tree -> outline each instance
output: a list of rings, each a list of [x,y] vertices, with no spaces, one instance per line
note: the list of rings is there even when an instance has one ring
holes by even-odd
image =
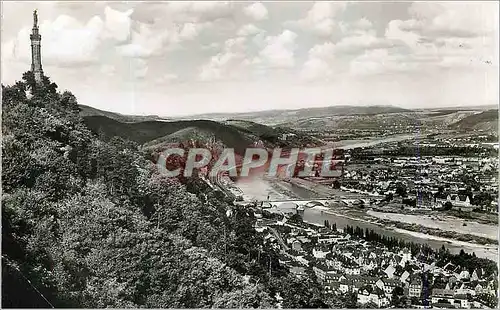
[[[298,213],[294,214],[290,217],[288,221],[292,223],[301,224],[303,223],[303,221],[302,217],[298,214],[296,214]]]
[[[326,307],[322,290],[313,277],[301,280],[291,275],[280,265],[277,252],[254,230],[255,218],[251,209],[235,208],[222,192],[214,190],[201,181],[191,178],[168,178],[160,174],[150,153],[146,158],[136,144],[128,140],[99,134],[88,129],[79,114],[76,98],[69,92],[58,93],[56,84],[44,76],[41,84],[35,83],[32,72],[27,72],[21,81],[11,86],[2,86],[2,157],[3,161],[2,174],[2,264],[3,305],[22,307],[42,306],[99,308],[104,307],[167,307],[190,308],[229,307],[275,307],[275,292],[285,296],[284,307]],[[302,222],[300,215],[294,215],[291,220]],[[232,216],[225,216],[228,209],[233,211]],[[38,293],[32,298],[35,287]]]
[[[494,308],[498,306],[498,299],[495,295],[484,293],[478,295],[478,300],[479,300],[485,304],[487,306],[491,308]]]
[[[332,187],[335,189],[340,189],[341,185],[341,183],[336,179],[335,179],[332,184]]]
[[[243,289],[223,294],[223,295],[215,299],[213,306],[217,308],[274,308],[275,306],[273,300],[268,294],[263,291],[263,287],[255,285],[253,286],[249,286]]]
[[[393,193],[391,192],[386,196],[385,200],[388,201],[388,202],[393,200]]]
[[[329,306],[323,302],[324,297],[317,281],[314,281],[308,278],[300,279],[292,275],[287,275],[289,276],[279,279],[273,279],[273,283],[271,287],[271,292],[279,292],[283,299],[283,308],[326,308]]]
[[[405,197],[407,196],[407,192],[406,187],[402,184],[398,183],[396,187],[395,193],[401,197]]]
[[[451,210],[453,206],[453,204],[449,201],[447,201],[444,205],[444,210]]]
[[[391,304],[397,308],[406,308],[407,306],[407,297],[405,296],[403,288],[398,286],[399,287],[395,287],[392,292]]]

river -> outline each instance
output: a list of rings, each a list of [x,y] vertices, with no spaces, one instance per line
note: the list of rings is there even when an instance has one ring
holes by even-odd
[[[381,138],[360,139],[354,140],[341,140],[336,142],[332,142],[327,145],[334,148],[350,149],[370,147],[383,143],[397,142],[411,139],[422,138],[417,136],[413,134],[402,134],[400,135],[394,135]]]
[[[367,228],[385,236],[392,237],[415,243],[426,244],[435,249],[440,249],[443,245],[453,253],[459,253],[461,249],[469,253],[473,252],[479,257],[487,258],[496,261],[498,256],[498,246],[488,246],[452,240],[447,239],[415,232],[398,229],[389,229],[363,220],[359,220],[331,213],[329,211],[316,208],[306,208],[302,214],[303,220],[309,223],[322,225],[327,219],[331,224],[336,223],[338,228],[344,228],[348,225],[354,227],[358,226],[364,230]],[[265,200],[269,197],[270,200],[277,199],[290,199],[286,195],[276,192],[268,181],[256,178],[256,179],[237,182],[237,186],[244,192],[245,200],[249,199]],[[308,190],[292,185],[289,189],[296,195],[301,198],[308,199],[314,199],[313,194]],[[335,213],[335,210],[330,211]]]

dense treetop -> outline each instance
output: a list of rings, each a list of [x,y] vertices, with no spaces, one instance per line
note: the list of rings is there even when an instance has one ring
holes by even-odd
[[[249,307],[276,307],[277,294],[284,298],[283,307],[326,307],[318,286],[310,280],[299,281],[279,265],[276,252],[265,247],[261,236],[255,233],[253,212],[242,208],[236,209],[223,199],[223,195],[198,179],[168,179],[159,174],[155,166],[140,153],[136,144],[121,138],[103,139],[88,129],[80,117],[76,98],[69,92],[59,92],[55,83],[45,76],[43,82],[37,85],[30,71],[21,80],[10,86],[2,86],[2,132],[3,136],[2,207],[2,291],[3,307],[175,307],[179,308],[218,307],[226,308]],[[233,216],[226,216],[227,207],[233,209]]]

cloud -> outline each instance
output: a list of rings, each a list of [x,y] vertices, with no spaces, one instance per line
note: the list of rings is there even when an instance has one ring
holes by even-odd
[[[377,75],[390,73],[405,72],[417,69],[418,68],[418,64],[410,62],[401,62],[400,56],[392,54],[388,49],[375,49],[367,51],[363,54],[357,57],[350,62],[350,73],[358,76]]]
[[[259,21],[264,20],[268,18],[268,11],[264,4],[263,4],[259,2],[256,2],[248,6],[243,9],[243,13],[249,17],[257,21]]]
[[[73,65],[78,66],[99,60],[96,52],[103,39],[102,35],[106,26],[104,21],[98,17],[91,18],[85,25],[81,23],[76,19],[66,15],[61,15],[53,21],[44,20],[39,27],[42,35],[42,56],[44,64],[58,64],[64,66]],[[16,37],[6,44],[12,48],[7,51],[8,55],[2,55],[7,59],[27,63],[31,63],[31,50],[30,35],[31,31],[30,27],[23,27],[18,33]]]
[[[136,7],[123,10],[118,10],[108,6],[97,6],[101,13],[90,18],[86,21],[64,14],[56,15],[51,19],[47,19],[41,16],[40,23],[40,32],[42,36],[42,62],[45,67],[49,66],[62,68],[81,67],[96,64],[109,63],[117,60],[116,66],[127,66],[127,62],[117,61],[119,57],[134,58],[146,58],[162,55],[181,46],[184,41],[191,41],[198,37],[203,31],[213,26],[213,22],[206,21],[222,14],[217,10],[227,8],[227,4],[221,3],[203,4],[187,3],[175,8],[192,17],[192,22],[187,21],[176,24],[167,19],[161,18],[152,18],[149,23],[132,20]],[[2,62],[18,62],[29,66],[31,59],[30,35],[31,31],[30,19],[9,41],[2,41]],[[173,14],[172,7],[163,4],[155,7],[157,12]],[[138,71],[145,72],[142,66]],[[139,12],[142,6],[138,4]],[[144,75],[139,72],[138,76]]]
[[[202,27],[201,24],[197,24],[190,22],[184,24],[179,34],[179,37],[186,40],[191,40],[198,36],[200,31]]]
[[[321,80],[326,81],[330,80],[336,75],[343,73],[341,69],[344,69],[338,67],[339,59],[344,62],[368,51],[376,49],[391,48],[398,46],[397,41],[377,36],[372,24],[367,18],[363,18],[349,23],[341,22],[340,25],[344,36],[335,43],[329,41],[313,46],[308,53],[308,58],[304,63],[301,69],[300,78],[306,81]]]
[[[166,73],[156,78],[155,81],[158,84],[169,84],[178,80],[179,78],[179,76],[175,74],[170,73]]]
[[[328,42],[325,43],[316,45],[309,50],[308,55],[308,60],[304,63],[302,68],[300,74],[301,79],[308,81],[319,80],[328,80],[334,75],[333,66],[335,48],[335,44]]]
[[[139,30],[137,31],[132,31],[130,43],[118,46],[117,48],[119,53],[123,56],[130,57],[148,57],[159,54],[167,40],[171,43],[178,41],[177,33],[173,33],[166,29],[161,32],[154,31],[154,29],[148,25],[140,23],[138,26]]]
[[[224,48],[221,52],[210,58],[210,60],[200,68],[200,72],[198,76],[200,81],[211,81],[227,79],[239,79],[243,76],[242,70],[245,66],[244,60],[246,59],[246,38],[244,37],[229,38],[224,44]]]
[[[402,30],[407,27],[407,25],[414,22],[414,21],[393,20],[389,22],[385,31],[385,37],[391,40],[399,41],[405,44],[410,47],[416,46],[419,42],[422,37],[418,34],[413,32]]]
[[[411,97],[438,105],[442,102],[453,103],[452,99],[462,102],[494,98],[498,92],[494,84],[498,82],[498,59],[496,55],[498,48],[498,3],[420,3],[398,5],[360,2],[352,5],[344,2],[284,3],[276,4],[199,1],[195,2],[129,2],[81,3],[45,2],[39,6],[42,41],[42,60],[45,72],[61,86],[73,90],[84,105],[102,102],[118,102],[114,110],[131,109],[129,113],[150,108],[157,113],[172,113],[167,107],[163,108],[165,93],[159,85],[168,87],[169,99],[184,103],[183,110],[213,109],[202,104],[208,99],[228,105],[243,97],[248,105],[241,104],[241,110],[251,108],[256,96],[265,93],[261,108],[289,107],[292,103],[302,107],[305,102],[371,102],[372,97],[398,104]],[[28,69],[31,61],[29,35],[31,31],[31,4],[7,2],[4,6],[2,37],[2,79],[10,83]],[[132,84],[136,93],[142,92],[140,96],[134,97],[125,92]],[[257,12],[262,5],[267,13],[247,15],[252,7]],[[434,85],[440,85],[432,96],[426,91]],[[185,93],[199,93],[188,100]],[[216,83],[198,83],[201,81],[220,81]],[[226,98],[220,92],[232,92]],[[443,90],[442,83],[450,86]],[[463,90],[458,96],[455,89]]]
[[[492,34],[496,30],[498,33],[498,15],[490,13],[498,10],[498,3],[492,2],[415,2],[410,7],[409,12],[415,21],[411,24],[407,24],[406,30],[418,32],[423,35],[434,37],[472,37]]]
[[[118,42],[123,42],[129,39],[132,21],[130,17],[133,12],[133,9],[130,9],[124,12],[119,11],[111,8],[107,6],[104,11],[105,19],[103,38],[110,38],[115,40]]]
[[[353,28],[358,29],[364,30],[368,30],[373,28],[373,23],[369,20],[366,18],[364,17],[358,20],[353,23]]]
[[[114,65],[104,64],[103,64],[100,69],[100,72],[105,75],[108,76],[112,76],[114,75],[116,71],[116,67]]]
[[[335,75],[344,74],[338,63],[348,61],[348,72],[354,76],[382,75],[389,73],[407,73],[426,72],[434,74],[439,70],[461,69],[476,70],[484,70],[487,65],[497,65],[493,60],[495,41],[492,34],[498,31],[489,20],[495,20],[495,14],[487,14],[481,4],[475,6],[461,3],[457,5],[445,3],[416,3],[409,8],[410,19],[389,21],[382,37],[378,36],[370,20],[363,18],[350,22],[339,21],[339,26],[343,35],[336,43],[328,42],[317,44],[309,51],[307,59],[301,67],[300,75],[303,80],[331,80]],[[310,12],[306,21],[319,21],[330,18],[331,13],[322,13],[318,10],[316,15]],[[489,15],[481,20],[480,15]],[[466,12],[470,10],[470,17]]]
[[[385,33],[387,39],[400,42],[406,46],[406,57],[402,57],[401,62],[421,63],[422,69],[451,68],[483,68],[485,63],[498,64],[494,62],[496,51],[495,47],[498,43],[498,14],[491,14],[497,5],[493,3],[451,2],[442,3],[418,2],[412,4],[409,9],[410,19],[406,20],[393,20],[388,23]]]
[[[218,42],[211,42],[213,43],[202,45],[201,48],[203,50],[212,50],[219,49],[221,44]]]
[[[331,67],[330,63],[322,59],[316,58],[312,58],[307,60],[304,64],[300,74],[301,79],[308,81],[312,81],[320,79],[325,80],[329,80],[333,76],[334,72],[333,68]]]
[[[315,2],[311,8],[307,13],[306,17],[295,22],[286,23],[292,26],[297,25],[301,28],[322,37],[326,37],[330,36],[338,29],[340,29],[340,25],[335,18],[346,9],[347,3],[345,2]]]
[[[296,45],[295,41],[298,35],[292,31],[288,30],[284,30],[280,35],[274,36],[267,36],[265,39],[266,44],[264,48],[259,52],[260,60],[265,65],[270,68],[289,68],[295,66],[294,50],[296,49]]]
[[[386,48],[395,46],[395,42],[382,38],[376,36],[372,33],[368,32],[361,32],[359,34],[342,38],[340,41],[335,44],[335,53],[347,53],[354,54],[362,52],[371,49]]]
[[[253,24],[246,24],[242,26],[241,26],[237,32],[237,35],[240,36],[250,36],[265,32],[263,29],[257,27]]]
[[[225,18],[232,16],[234,9],[233,3],[222,1],[173,1],[168,3],[166,10],[168,15],[175,21],[192,22],[203,22],[214,21],[218,19]]]
[[[203,81],[230,80],[240,80],[245,78],[252,74],[261,72],[271,69],[290,68],[295,65],[294,52],[296,46],[295,42],[297,35],[293,32],[289,30],[284,30],[281,34],[274,36],[266,36],[263,40],[263,46],[256,56],[250,56],[249,47],[254,46],[257,41],[247,39],[247,36],[240,36],[227,39],[221,52],[210,58],[208,62],[201,66],[198,77]],[[239,29],[238,34],[242,35],[246,34],[255,33],[255,27],[246,25]],[[264,32],[260,32],[256,34],[261,34]]]
[[[498,3],[452,2],[416,2],[411,5],[409,12],[412,18],[407,20],[394,20],[389,23],[386,30],[386,36],[403,41],[410,46],[415,46],[421,41],[431,42],[448,38],[454,38],[466,41],[475,38],[482,38],[485,44],[491,44],[491,40],[498,37],[498,14],[490,14],[497,11]]]
[[[371,32],[375,34],[375,33],[372,22],[366,18],[362,18],[353,22],[348,23],[341,21],[339,21],[339,25],[341,30],[344,35],[356,35],[363,34],[367,32]]]
[[[103,53],[109,53],[109,48],[120,44],[130,39],[131,35],[131,10],[121,12],[105,6],[104,13],[104,20],[97,16],[92,17],[85,24],[75,18],[67,15],[60,15],[53,20],[43,20],[40,25],[40,32],[42,36],[42,52],[43,64],[65,67],[72,66],[80,66],[84,64],[95,63],[100,61]],[[8,44],[14,47],[6,57],[12,60],[29,63],[31,58],[30,38],[31,26],[25,26],[19,31],[17,36]]]

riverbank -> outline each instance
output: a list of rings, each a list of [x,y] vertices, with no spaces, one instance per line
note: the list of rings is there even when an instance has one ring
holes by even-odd
[[[428,228],[454,232],[465,235],[470,235],[497,241],[498,239],[498,225],[490,225],[476,222],[471,220],[467,220],[455,217],[437,214],[424,214],[416,215],[410,214],[390,213],[368,210],[367,214],[383,220],[395,221],[413,225],[419,225]]]
[[[409,224],[399,223],[392,223],[374,217],[367,214],[366,209],[355,208],[344,203],[337,199],[331,199],[332,204],[328,206],[322,207],[306,208],[302,216],[305,222],[323,225],[326,219],[331,223],[336,223],[339,229],[348,225],[354,227],[358,226],[364,229],[372,229],[377,233],[396,238],[409,242],[413,242],[427,244],[436,250],[444,246],[448,248],[451,252],[456,254],[463,250],[471,254],[474,252],[477,256],[495,260],[498,252],[498,245],[496,241],[492,240],[485,240],[484,244],[467,241],[474,239],[476,242],[479,237],[470,236],[458,241],[457,236],[449,237],[445,235],[437,235],[437,231],[426,230]],[[244,191],[247,196],[257,200],[266,200],[268,195],[271,200],[274,198],[287,198],[305,200],[313,200],[317,198],[325,197],[312,192],[306,188],[296,186],[282,180],[270,179],[257,179],[249,183],[245,182],[240,188]],[[337,194],[332,197],[338,197],[341,195]]]
[[[432,235],[426,233],[415,231],[408,230],[400,228],[388,228],[384,223],[376,222],[351,216],[341,213],[332,211],[330,208],[324,207],[316,207],[313,209],[317,209],[327,214],[345,218],[351,220],[359,222],[367,223],[381,227],[384,227],[398,233],[421,239],[432,240],[436,241],[445,242],[449,245],[452,245],[458,247],[464,247],[475,250],[474,251],[478,257],[483,257],[491,260],[496,261],[498,256],[498,247],[495,245],[487,245],[457,240],[450,238],[443,237]],[[311,223],[307,222],[310,224],[315,224]]]
[[[489,231],[489,235],[481,235],[477,230],[473,233],[465,232],[464,229],[458,231],[443,230],[444,226],[438,227],[430,227],[418,222],[402,221],[404,214],[389,213],[393,216],[388,215],[384,216],[377,212],[378,217],[373,214],[374,211],[356,208],[351,206],[349,207],[342,207],[341,204],[337,204],[330,209],[335,208],[336,215],[342,215],[352,220],[356,220],[363,221],[380,226],[384,226],[390,228],[395,228],[407,231],[419,233],[430,236],[439,237],[462,242],[468,242],[472,244],[485,245],[498,245],[498,240],[492,237],[497,231]],[[288,183],[307,191],[313,193],[313,196],[320,197],[336,196],[344,194],[344,193],[310,181],[298,179],[292,179]],[[350,193],[345,193],[345,197],[340,198],[349,198]],[[477,223],[477,226],[482,224]]]
[[[372,214],[374,211],[355,208],[353,207],[343,207],[335,203],[330,206],[330,210],[334,210],[335,215],[339,216],[342,215],[347,218],[354,220],[361,221],[394,230],[397,229],[402,231],[418,233],[426,236],[427,240],[433,237],[442,238],[459,242],[465,242],[482,246],[493,245],[498,246],[498,240],[473,234],[461,233],[454,231],[444,230],[437,228],[427,227],[420,224],[403,222],[399,220],[373,216]]]
[[[364,147],[364,148],[386,143],[391,143],[403,141],[412,139],[416,139],[414,134],[399,134],[397,135],[393,135],[375,139],[372,137],[366,139],[344,140],[333,142],[328,143],[328,147],[331,147],[339,149],[351,149]],[[423,135],[427,137],[427,134]]]
[[[498,259],[498,246],[493,245],[489,246],[473,243],[463,241],[459,241],[452,239],[435,236],[413,231],[410,231],[398,228],[394,228],[394,231],[405,234],[410,235],[416,238],[420,238],[437,241],[445,242],[451,245],[472,249],[475,254],[479,257],[483,257],[496,262]]]

